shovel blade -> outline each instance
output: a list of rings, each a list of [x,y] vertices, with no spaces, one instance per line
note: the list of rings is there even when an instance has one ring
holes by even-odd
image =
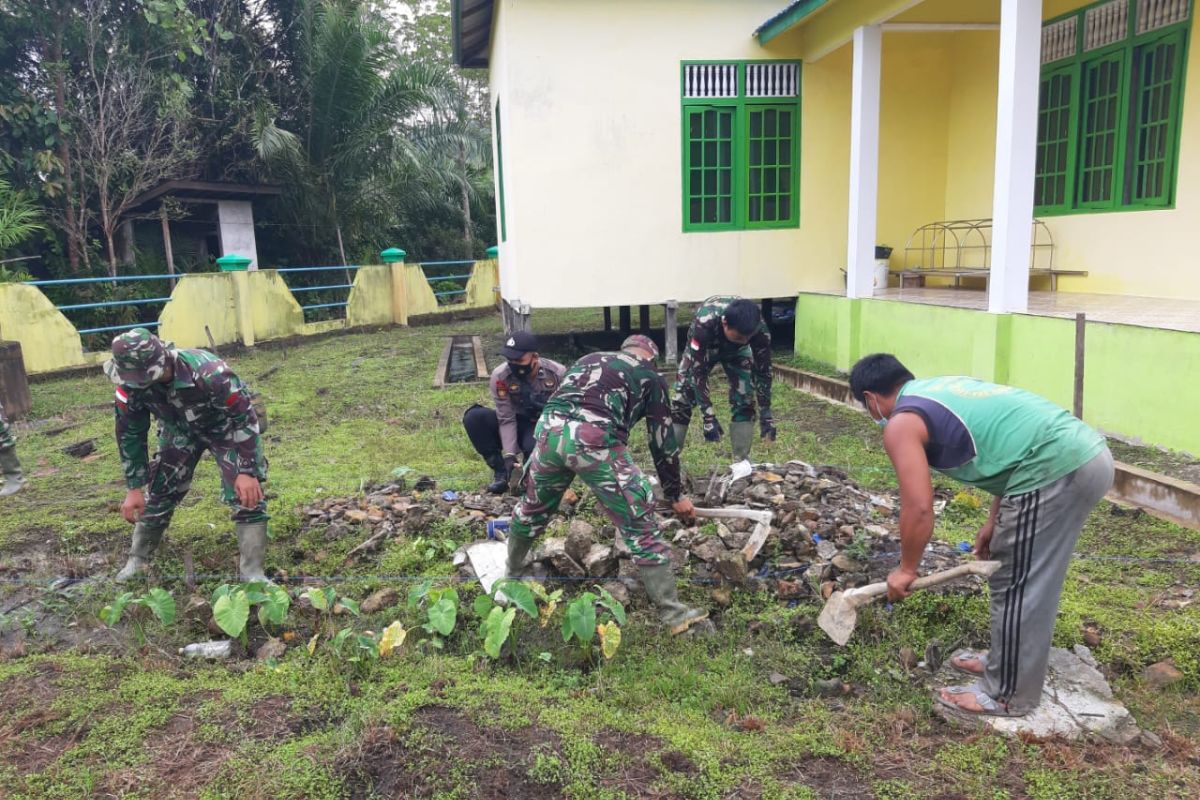
[[[846,645],[856,625],[857,615],[857,605],[850,601],[841,591],[836,591],[829,597],[818,618],[818,626],[838,645]]]

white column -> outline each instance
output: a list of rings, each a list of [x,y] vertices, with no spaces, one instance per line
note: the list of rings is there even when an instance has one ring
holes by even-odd
[[[220,200],[218,204],[218,226],[222,255],[237,254],[251,259],[249,270],[258,270],[258,261],[251,203],[247,201],[236,201]]]
[[[853,34],[854,49],[852,83],[852,101],[847,272],[847,297],[852,299],[872,296],[877,217],[881,62],[882,35],[880,25],[858,27]]]
[[[1035,171],[1037,110],[1039,85],[1042,3],[1038,0],[1002,0],[999,63],[999,81],[993,215],[992,261],[989,282],[989,311],[994,313],[1023,312],[1027,311]]]

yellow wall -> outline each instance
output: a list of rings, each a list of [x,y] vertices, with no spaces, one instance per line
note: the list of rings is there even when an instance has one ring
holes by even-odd
[[[1200,52],[1195,45],[1199,22],[1194,12],[1184,93],[1183,114],[1175,209],[1164,210],[1043,216],[1055,243],[1055,266],[1089,271],[1087,278],[1061,278],[1059,290],[1200,300],[1200,271],[1195,266],[1196,220],[1200,219]],[[991,217],[994,166],[998,52],[997,31],[951,33],[954,70],[950,97],[945,218]],[[1045,16],[1049,18],[1086,5],[1080,2],[1046,1]],[[886,49],[899,34],[884,36]]]
[[[348,299],[348,305],[346,311],[346,322],[348,326],[382,325],[391,324],[393,315],[390,267],[383,266],[363,266],[357,272]]]
[[[499,248],[505,298],[538,307],[697,301],[717,292],[736,292],[751,296],[787,296],[801,289],[840,289],[846,249],[850,64],[848,48],[803,68],[800,229],[686,234],[682,230],[680,63],[690,59],[797,58],[797,36],[783,35],[764,49],[751,36],[756,27],[783,7],[781,0],[621,0],[569,3],[558,0],[499,0],[491,61],[492,98],[502,103],[507,239]]]
[[[273,270],[254,270],[247,273],[255,340],[278,339],[300,334],[304,324],[303,311],[279,273]]]
[[[68,320],[40,290],[34,287],[11,283],[0,283],[0,339],[20,342],[26,371],[30,373],[50,371],[86,363],[80,336]]]
[[[208,348],[210,343],[204,327],[210,331],[214,342],[218,345],[240,341],[232,277],[229,273],[204,273],[184,276],[177,284],[161,314],[157,334],[183,348]]]
[[[442,314],[493,307],[496,301],[497,265],[493,260],[476,262],[461,302],[439,307],[419,265],[398,265],[407,292],[393,292],[391,266],[369,266],[358,269],[348,300],[346,319],[304,323],[302,310],[277,271],[191,274],[181,278],[159,318],[158,335],[182,348],[211,346],[206,325],[216,345],[240,342],[251,345],[256,341],[332,332],[349,327],[392,324],[394,320],[418,314]],[[38,288],[19,284],[0,284],[0,337],[21,342],[27,372],[40,373],[100,363],[107,357],[107,352],[84,353],[80,337],[71,323]]]

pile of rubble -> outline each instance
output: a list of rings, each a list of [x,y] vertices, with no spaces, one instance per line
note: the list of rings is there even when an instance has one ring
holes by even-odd
[[[661,514],[662,530],[672,545],[671,559],[677,570],[697,581],[765,589],[790,602],[807,597],[827,597],[835,590],[881,580],[898,559],[897,504],[893,497],[862,490],[840,469],[795,462],[756,465],[750,476],[737,480],[718,474],[689,482],[688,491],[698,507],[765,510],[771,513],[770,530],[761,546],[751,539],[756,523],[753,519],[698,519],[686,526],[668,513]],[[445,519],[464,525],[479,539],[486,539],[490,523],[510,519],[517,498],[439,490],[432,478],[422,478],[410,491],[403,481],[368,488],[364,497],[328,498],[306,508],[307,527],[323,527],[329,540],[351,537],[362,540],[348,553],[351,560],[366,557],[393,536],[423,534],[435,521]],[[581,497],[569,489],[556,516],[534,551],[528,573],[534,577],[603,582],[617,594],[634,587],[637,570],[624,543],[613,525],[596,525],[576,513]],[[963,554],[956,548],[935,541],[926,553],[922,570],[944,569],[961,562]],[[461,550],[454,559],[465,575],[473,575],[470,559]],[[588,518],[600,513],[589,503]]]

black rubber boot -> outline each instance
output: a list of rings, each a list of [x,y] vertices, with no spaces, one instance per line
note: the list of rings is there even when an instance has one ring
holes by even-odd
[[[493,470],[493,481],[486,487],[486,491],[492,494],[502,494],[508,490],[509,486],[509,474],[502,457],[498,456],[494,456],[486,460],[488,464]]]

